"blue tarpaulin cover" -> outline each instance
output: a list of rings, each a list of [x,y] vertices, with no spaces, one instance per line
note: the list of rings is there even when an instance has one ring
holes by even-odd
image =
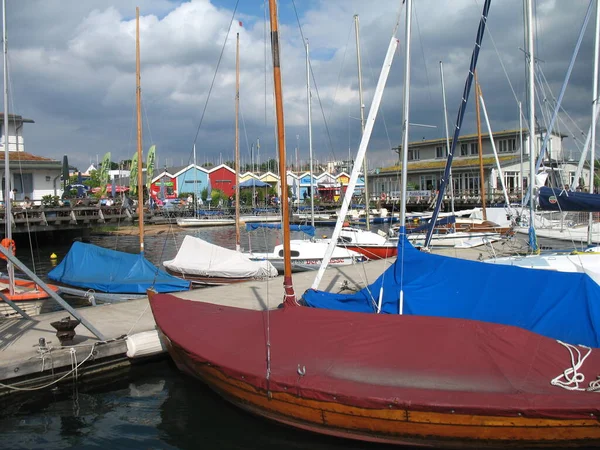
[[[246,231],[253,231],[262,228],[281,229],[281,223],[265,223],[251,222],[246,224]],[[315,236],[315,228],[310,225],[290,225],[289,227],[290,231],[299,231],[304,233],[310,236]]]
[[[74,242],[70,250],[58,266],[48,273],[48,277],[53,280],[67,285],[95,290],[99,292],[110,293],[145,294],[147,289],[151,287],[158,292],[162,293],[189,290],[190,282],[170,275],[154,266],[140,254],[133,254],[107,249],[91,244]]]
[[[573,192],[563,189],[557,188],[541,187],[539,191],[539,202],[540,208],[544,210],[565,211],[600,212],[600,194],[596,194],[584,192]]]
[[[372,284],[353,294],[340,294],[309,290],[304,293],[303,298],[307,305],[320,308],[361,312],[376,312],[381,286],[383,286],[382,313],[398,314],[401,286],[403,290],[403,314],[434,316],[477,320],[516,326],[569,343],[600,347],[600,287],[588,275],[581,273],[568,273],[490,264],[419,252],[406,240],[400,240],[397,260]]]

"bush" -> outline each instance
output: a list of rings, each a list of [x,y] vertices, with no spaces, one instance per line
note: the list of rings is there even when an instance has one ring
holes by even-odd
[[[59,197],[54,195],[54,196],[50,194],[43,196],[41,199],[41,205],[45,207],[55,207],[59,205]]]

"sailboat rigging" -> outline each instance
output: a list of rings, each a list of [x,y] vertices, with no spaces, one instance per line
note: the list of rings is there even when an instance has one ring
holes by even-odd
[[[228,249],[208,242],[195,236],[186,235],[174,259],[163,261],[163,265],[170,274],[190,280],[194,285],[203,286],[215,286],[242,282],[251,280],[271,278],[278,275],[277,269],[267,260],[253,260],[249,255],[241,253],[240,242],[240,197],[239,168],[239,102],[240,98],[239,79],[240,62],[239,57],[239,33],[237,33],[236,46],[236,82],[235,105],[235,226],[235,250]],[[214,221],[210,219],[188,218],[182,218],[177,220],[179,226],[195,226],[202,225],[202,222]],[[229,219],[213,219],[217,221]]]
[[[5,212],[4,216],[5,228],[1,245],[16,255],[16,245],[12,237],[12,202],[11,195],[12,187],[10,167],[8,92],[8,56],[6,14],[6,0],[2,0],[2,29],[3,59],[3,102],[4,108],[2,126],[2,135],[4,154],[4,180],[3,191]],[[44,303],[51,295],[40,289],[38,285],[32,281],[21,279],[16,279],[13,262],[0,254],[1,258],[6,260],[8,276],[0,278],[0,291],[3,297],[16,304],[25,314],[32,315],[39,314]],[[16,315],[17,311],[5,301],[0,301],[0,316],[7,316]],[[53,285],[47,285],[54,292],[58,292],[58,287]],[[19,152],[18,143],[15,152]]]
[[[48,273],[48,277],[63,284],[62,290],[67,293],[87,298],[91,290],[95,291],[93,294],[97,300],[116,301],[144,297],[147,289],[152,287],[159,292],[176,292],[190,289],[190,282],[173,276],[157,268],[144,257],[144,196],[142,178],[142,129],[139,18],[139,8],[136,8],[136,93],[137,149],[135,154],[137,161],[137,183],[139,242],[139,254],[132,254],[120,251],[107,249],[90,244],[75,241],[65,257],[53,270]]]

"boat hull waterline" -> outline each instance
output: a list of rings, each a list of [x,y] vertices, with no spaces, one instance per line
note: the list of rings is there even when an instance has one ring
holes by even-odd
[[[149,295],[152,309],[169,352],[180,370],[201,380],[231,403],[253,413],[281,423],[323,434],[374,442],[455,448],[520,446],[525,447],[600,446],[599,409],[596,392],[572,392],[550,384],[550,380],[570,366],[569,352],[557,341],[519,328],[477,321],[416,316],[391,316],[319,310],[303,307],[287,307],[269,312],[248,310],[180,299],[170,294]],[[385,340],[396,338],[384,345],[386,354],[378,350],[384,341],[371,342],[368,346],[375,355],[369,360],[379,362],[374,366],[356,365],[356,344],[345,339],[324,339],[336,336],[331,330],[339,327],[349,328],[341,337],[353,335],[357,340],[372,335],[375,327],[381,330]],[[245,332],[265,332],[266,314],[270,314],[270,375],[267,379],[266,342],[251,344]],[[579,371],[592,381],[600,369],[600,351],[594,348]],[[230,327],[242,324],[243,341],[249,345],[233,359],[231,351],[242,337],[231,338]],[[314,334],[293,340],[283,338],[291,328],[300,329],[310,323],[316,324]],[[465,364],[456,364],[456,359],[441,356],[454,344],[464,347],[460,352],[466,356]],[[418,342],[408,339],[424,328],[434,337]],[[516,350],[519,359],[505,358],[508,347]],[[399,342],[412,342],[395,353],[389,351]],[[180,323],[184,319],[196,325],[183,331]],[[320,346],[319,359],[314,357],[316,345]],[[531,370],[526,374],[522,369],[527,362]],[[209,342],[201,336],[211,335]]]

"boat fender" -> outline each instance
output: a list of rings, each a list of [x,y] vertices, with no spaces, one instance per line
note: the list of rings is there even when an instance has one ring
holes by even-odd
[[[165,346],[160,338],[157,330],[152,330],[150,331],[140,332],[127,337],[126,341],[127,347],[127,356],[132,359],[160,354],[167,351]]]
[[[1,245],[6,249],[10,251],[13,255],[13,257],[16,253],[16,245],[14,240],[6,238],[5,238],[0,241],[0,245]],[[6,256],[2,253],[0,253],[0,258],[6,260]]]

